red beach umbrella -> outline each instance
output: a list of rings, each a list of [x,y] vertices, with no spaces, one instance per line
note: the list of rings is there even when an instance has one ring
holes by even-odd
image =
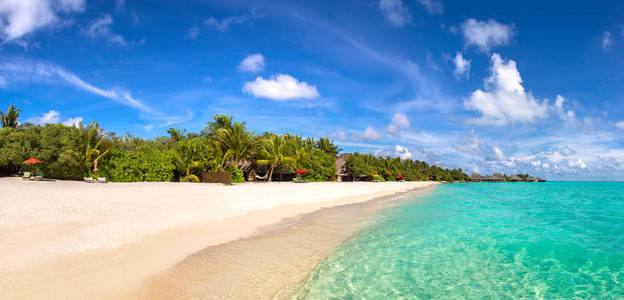
[[[401,178],[405,178],[404,177],[402,174],[398,174],[397,177]]]
[[[34,172],[34,164],[42,163],[42,161],[38,160],[35,158],[32,157],[30,158],[29,159],[24,161],[23,164],[31,164],[32,166],[32,172]]]
[[[308,173],[308,172],[302,169],[300,169],[295,173],[299,174],[303,174]]]
[[[42,163],[42,161],[36,160],[38,159],[32,157],[27,160],[23,161],[23,164],[33,164]]]

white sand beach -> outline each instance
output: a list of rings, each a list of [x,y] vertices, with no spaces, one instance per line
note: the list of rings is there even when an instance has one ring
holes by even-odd
[[[0,178],[0,298],[73,298],[106,299],[120,297],[131,292],[152,276],[173,267],[189,256],[205,248],[251,236],[261,228],[295,216],[342,204],[356,203],[432,185],[428,182],[361,183],[310,183],[304,184],[282,183],[251,183],[228,186],[213,184],[163,183],[126,183],[86,184],[81,182],[59,181],[24,182],[16,178]]]

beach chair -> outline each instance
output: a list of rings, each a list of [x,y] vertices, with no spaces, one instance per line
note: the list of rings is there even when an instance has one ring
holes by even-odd
[[[25,180],[30,180],[31,178],[31,172],[23,172],[23,174],[22,179]]]
[[[41,172],[37,172],[35,176],[35,180],[43,180],[43,173]]]
[[[88,183],[93,183],[96,182],[92,179],[94,178],[88,177],[83,177],[83,182]]]
[[[107,183],[107,181],[105,177],[98,177],[97,180],[98,183]]]
[[[293,182],[296,183],[307,183],[308,181],[304,179],[300,178],[295,178],[297,177],[293,178]]]

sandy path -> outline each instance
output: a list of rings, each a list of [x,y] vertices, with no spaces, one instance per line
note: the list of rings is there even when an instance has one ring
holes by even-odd
[[[276,223],[281,220],[335,205],[354,203],[430,185],[430,183],[321,183],[299,184],[284,183],[264,184],[246,184],[227,186],[211,184],[157,183],[130,183],[86,184],[79,182],[26,182],[13,178],[1,178],[0,183],[0,274],[0,297],[57,298],[110,298],[124,293],[139,285],[150,276],[171,267],[186,257],[204,248],[249,236],[259,227]]]

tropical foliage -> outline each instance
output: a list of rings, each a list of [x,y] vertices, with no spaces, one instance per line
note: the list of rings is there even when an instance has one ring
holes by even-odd
[[[336,179],[336,160],[342,150],[327,138],[314,139],[289,134],[279,135],[271,133],[258,134],[248,129],[245,122],[234,120],[232,116],[217,114],[199,134],[188,132],[184,129],[170,128],[165,136],[147,139],[130,135],[120,136],[105,132],[96,121],[86,126],[80,123],[75,126],[67,126],[60,124],[48,124],[43,126],[19,125],[19,110],[12,106],[6,112],[1,114],[3,127],[0,131],[0,175],[16,174],[25,168],[21,161],[34,156],[45,163],[35,166],[49,178],[74,179],[96,175],[118,182],[155,181],[176,181],[199,182],[202,172],[229,172],[233,182],[245,182],[245,178],[253,172],[267,175],[265,179],[282,178],[289,180],[299,168],[306,172],[305,179],[309,181],[327,181]],[[355,153],[347,157],[345,167],[354,176],[371,180],[396,180],[399,173],[407,180],[437,180],[454,181],[467,179],[467,175],[460,169],[451,170],[429,165],[423,162]],[[98,162],[98,173],[94,174],[94,161]]]
[[[405,180],[411,181],[426,180],[434,180],[451,182],[468,180],[469,176],[460,169],[449,169],[427,164],[426,162],[408,159],[402,160],[398,158],[384,157],[378,157],[371,154],[365,154],[355,153],[348,156],[345,160],[345,166],[349,173],[357,177],[360,176],[370,178],[377,180],[394,181],[400,179],[399,175],[403,176]]]
[[[20,124],[19,123],[19,115],[21,111],[21,110],[17,109],[16,110],[14,105],[10,105],[6,113],[1,112],[0,110],[0,119],[2,127],[3,128],[18,128]]]

